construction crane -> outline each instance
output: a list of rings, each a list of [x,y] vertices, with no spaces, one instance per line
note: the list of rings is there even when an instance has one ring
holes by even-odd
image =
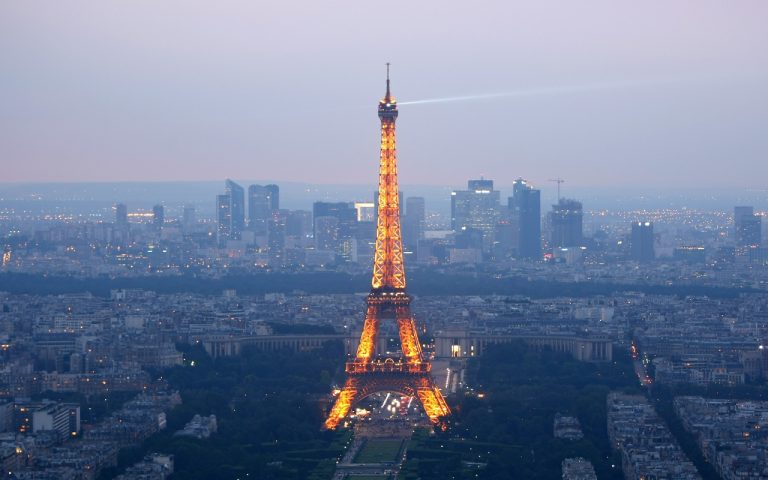
[[[558,177],[559,178],[553,179],[549,179],[548,181],[557,183],[557,198],[559,204],[561,196],[560,193],[560,185],[566,181],[562,179]]]

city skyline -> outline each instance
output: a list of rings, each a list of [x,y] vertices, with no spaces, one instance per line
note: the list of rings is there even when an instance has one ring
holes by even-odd
[[[171,202],[181,183],[128,184],[53,184],[14,200],[0,191],[0,342],[0,449],[8,475],[79,480],[84,474],[119,480],[186,478],[356,478],[361,471],[371,478],[537,478],[641,480],[653,476],[694,480],[739,477],[766,471],[768,402],[753,401],[765,397],[768,375],[768,250],[761,207],[739,202],[728,212],[691,209],[668,201],[661,209],[622,209],[616,198],[608,209],[590,210],[559,176],[546,180],[556,186],[556,203],[523,177],[517,177],[505,202],[493,178],[470,176],[464,189],[450,190],[450,217],[426,209],[431,199],[401,190],[394,127],[399,114],[387,74],[385,95],[377,104],[381,124],[378,189],[358,192],[366,201],[330,201],[311,188],[302,192],[313,199],[312,210],[291,210],[295,189],[225,179],[207,194],[214,218],[194,204]],[[152,206],[135,210],[125,193]],[[727,398],[711,398],[705,387],[717,387]],[[88,190],[116,201],[106,208]],[[65,200],[49,194],[64,189],[75,195]],[[200,446],[190,456],[190,439]]]
[[[0,59],[8,68],[0,95],[6,108],[0,118],[0,155],[9,166],[2,180],[15,182],[207,180],[213,170],[224,170],[223,178],[272,178],[274,182],[365,183],[376,163],[375,122],[365,107],[387,61],[392,61],[402,107],[408,111],[400,154],[409,161],[401,174],[406,183],[456,185],[462,178],[498,178],[508,168],[539,185],[548,178],[563,177],[573,186],[635,185],[760,187],[766,172],[768,144],[757,127],[766,121],[764,29],[767,7],[757,2],[743,3],[740,8],[685,2],[659,10],[659,4],[633,8],[594,1],[595,8],[511,5],[467,11],[447,6],[393,4],[392,16],[404,33],[381,45],[373,29],[358,28],[372,19],[358,5],[342,5],[320,25],[313,22],[315,6],[303,5],[301,15],[277,6],[263,10],[234,0],[215,12],[200,2],[169,3],[154,11],[146,1],[126,6],[91,6],[75,1],[41,10],[19,3],[2,6]],[[417,101],[457,97],[480,97],[473,100],[421,104]]]
[[[264,2],[182,0],[114,2],[67,0],[45,4],[20,2],[0,4],[0,412],[0,461],[8,478],[151,480],[263,479],[450,479],[689,480],[768,478],[768,151],[767,30],[768,4],[753,0],[731,4],[697,1],[628,3],[500,2],[469,4],[391,0],[375,12],[362,2]]]

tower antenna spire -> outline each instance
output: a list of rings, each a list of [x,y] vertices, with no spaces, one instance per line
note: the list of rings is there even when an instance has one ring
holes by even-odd
[[[385,99],[387,103],[389,103],[391,98],[390,91],[390,64],[388,61],[386,64],[387,71],[386,84],[386,92]]]

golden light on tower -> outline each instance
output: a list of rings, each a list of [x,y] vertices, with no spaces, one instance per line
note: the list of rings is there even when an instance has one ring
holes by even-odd
[[[379,103],[378,109],[381,122],[381,136],[378,199],[378,217],[372,283],[372,289],[379,289],[387,287],[395,289],[405,289],[406,285],[403,257],[400,217],[395,130],[395,121],[398,114],[396,102],[390,92],[389,67],[387,63],[387,87],[385,96]]]
[[[430,374],[431,364],[423,358],[420,341],[410,309],[411,298],[405,291],[406,281],[403,257],[395,133],[395,122],[398,114],[396,102],[390,91],[389,68],[387,63],[387,85],[385,97],[378,104],[378,114],[381,121],[381,145],[377,210],[378,216],[371,292],[366,299],[367,305],[363,329],[355,358],[346,364],[347,381],[336,397],[335,402],[325,424],[328,429],[335,429],[344,419],[356,402],[374,393],[388,391],[395,391],[411,397],[417,397],[430,421],[444,428],[446,417],[450,415],[450,410]],[[381,320],[391,318],[397,322],[402,352],[402,358],[376,356],[377,337]]]

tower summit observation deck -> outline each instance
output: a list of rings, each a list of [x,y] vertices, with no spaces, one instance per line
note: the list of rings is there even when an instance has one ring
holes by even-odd
[[[366,312],[363,329],[355,358],[346,363],[347,380],[338,395],[325,423],[325,428],[334,429],[342,422],[354,404],[372,394],[379,392],[394,392],[418,398],[427,416],[433,424],[446,428],[445,420],[451,412],[430,374],[431,364],[423,356],[414,320],[410,310],[411,297],[405,292],[406,284],[401,233],[395,133],[395,121],[398,115],[397,104],[390,91],[389,64],[387,64],[386,94],[378,106],[378,115],[381,121],[381,141],[378,196],[378,217],[371,291],[366,300]],[[390,320],[397,322],[402,354],[398,357],[385,357],[375,351],[380,322]]]

